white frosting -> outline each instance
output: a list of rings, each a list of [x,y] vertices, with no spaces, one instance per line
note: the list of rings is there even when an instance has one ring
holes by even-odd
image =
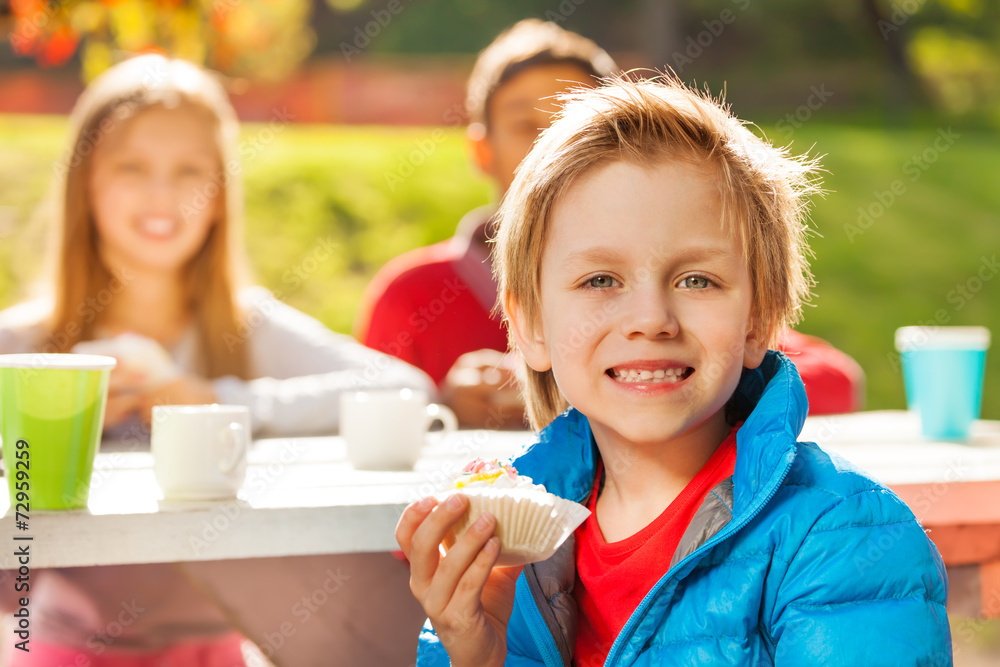
[[[480,480],[466,483],[459,489],[474,488],[515,489],[525,489],[530,488],[545,491],[544,486],[533,484],[533,480],[529,477],[520,475],[515,479],[509,475],[504,474],[493,480]]]

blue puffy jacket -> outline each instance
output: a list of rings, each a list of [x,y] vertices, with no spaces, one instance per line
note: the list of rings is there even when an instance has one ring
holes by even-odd
[[[738,433],[735,474],[711,491],[682,538],[668,569],[634,612],[612,646],[605,666],[697,665],[952,665],[951,642],[946,610],[947,581],[940,555],[906,505],[885,487],[847,461],[812,444],[796,442],[807,411],[804,390],[792,363],[781,354],[770,352],[758,370],[745,371],[731,405],[748,417]],[[508,666],[571,666],[576,624],[573,547],[569,542],[550,560],[527,566],[518,581],[514,609],[508,628]],[[586,418],[571,408],[539,434],[539,440],[514,461],[519,471],[562,497],[585,503],[592,489],[598,455]],[[449,665],[448,657],[428,623],[421,635],[417,667]]]

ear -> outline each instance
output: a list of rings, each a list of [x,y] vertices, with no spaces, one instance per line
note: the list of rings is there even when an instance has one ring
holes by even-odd
[[[544,372],[551,369],[552,365],[548,347],[540,331],[526,321],[516,301],[508,298],[504,305],[509,315],[508,325],[518,349],[528,366],[537,372]]]
[[[752,322],[747,332],[744,351],[743,366],[748,369],[755,369],[759,367],[763,360],[768,348],[759,335],[755,324]]]
[[[467,127],[466,134],[472,159],[475,164],[484,174],[492,175],[492,171],[494,162],[494,153],[492,145],[487,135],[486,128],[480,123],[472,123]]]

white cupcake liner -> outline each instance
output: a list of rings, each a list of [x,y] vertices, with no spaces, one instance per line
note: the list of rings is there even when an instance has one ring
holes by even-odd
[[[501,551],[495,566],[500,567],[520,566],[544,560],[552,556],[567,538],[591,513],[584,506],[537,489],[496,489],[485,487],[466,487],[439,495],[439,501],[454,493],[461,493],[469,498],[470,508],[453,527],[443,542],[446,549],[450,548],[465,531],[484,513],[491,513],[498,521],[494,534],[500,539]]]

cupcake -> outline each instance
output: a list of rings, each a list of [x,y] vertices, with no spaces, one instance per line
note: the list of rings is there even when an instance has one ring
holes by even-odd
[[[455,481],[453,489],[439,496],[441,500],[453,493],[461,493],[469,498],[470,507],[444,539],[445,549],[450,548],[469,526],[485,512],[491,513],[497,520],[495,534],[500,540],[501,550],[496,566],[519,566],[549,558],[590,513],[584,506],[547,492],[542,485],[534,484],[530,477],[519,475],[514,467],[496,460],[488,462],[481,459],[476,459],[467,464]]]

